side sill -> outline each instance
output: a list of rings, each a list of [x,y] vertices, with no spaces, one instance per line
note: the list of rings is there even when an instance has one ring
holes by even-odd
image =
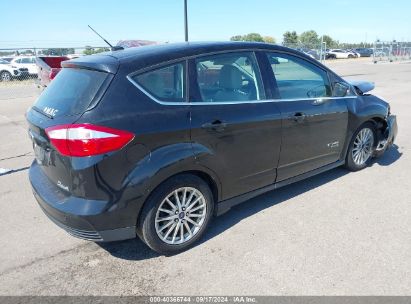
[[[219,216],[229,211],[233,207],[260,195],[265,193],[288,185],[325,172],[343,165],[345,160],[340,160],[336,162],[302,174],[264,187],[244,194],[230,199],[219,202],[216,209],[216,216]]]

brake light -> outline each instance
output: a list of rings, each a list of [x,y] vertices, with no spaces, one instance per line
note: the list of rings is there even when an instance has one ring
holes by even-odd
[[[97,155],[115,151],[121,149],[125,146],[134,138],[134,134],[129,132],[105,127],[88,124],[73,124],[71,125],[63,125],[51,127],[46,129],[46,132],[52,144],[57,150],[61,154],[65,156],[84,157]]]
[[[54,79],[59,72],[60,70],[60,68],[51,68],[49,75],[49,79],[52,80]]]

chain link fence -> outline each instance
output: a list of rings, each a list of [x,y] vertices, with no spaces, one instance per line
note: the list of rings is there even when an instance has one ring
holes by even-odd
[[[384,41],[377,40],[374,44],[373,50],[373,54],[372,58],[374,63],[383,62],[393,62],[398,61],[411,60],[411,42]]]
[[[52,80],[59,70],[61,61],[110,50],[106,47],[96,47],[89,46],[85,47],[51,48],[12,48],[0,49],[0,100],[35,96],[39,95],[46,83],[40,79],[47,79]]]
[[[47,61],[47,58],[52,61],[56,58],[62,58],[62,60],[66,60],[109,50],[106,46],[86,46],[88,47],[45,48],[12,48],[0,49],[0,100],[36,96],[40,94],[46,84],[42,79],[51,79],[57,74],[61,63],[57,60],[58,66],[49,66],[38,63],[43,61]],[[370,52],[372,62],[376,63],[381,62],[393,62],[407,60],[411,60],[411,42],[383,41],[376,41],[372,48],[366,48]],[[328,61],[336,58],[330,51],[325,43],[315,44],[310,45],[299,43],[294,44],[283,44],[284,46],[292,48],[304,53],[309,56],[324,63]]]
[[[282,45],[302,52],[311,57],[324,63],[328,60],[343,58],[349,58],[354,59],[362,57],[370,57],[373,63],[384,62],[394,62],[398,61],[411,60],[411,42],[383,41],[376,41],[371,48],[361,47],[352,49],[342,48],[329,48],[325,43],[308,45],[300,43],[294,44],[284,44]]]
[[[327,56],[327,47],[325,43],[319,44],[307,44],[297,43],[293,44],[287,43],[283,43],[283,46],[291,48],[299,51],[307,55],[312,58],[313,58],[322,62],[329,58]]]

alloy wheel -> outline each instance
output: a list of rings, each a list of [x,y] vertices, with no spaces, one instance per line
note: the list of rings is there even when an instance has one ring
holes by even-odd
[[[155,229],[158,236],[165,243],[174,245],[177,244],[182,244],[190,240],[199,232],[205,221],[207,212],[207,206],[205,197],[198,189],[191,187],[183,187],[175,190],[167,195],[157,210],[155,218]]]
[[[362,166],[368,161],[371,156],[373,151],[374,139],[374,135],[373,131],[369,128],[363,128],[357,135],[354,141],[353,145],[352,154],[352,158],[354,162],[357,166]]]

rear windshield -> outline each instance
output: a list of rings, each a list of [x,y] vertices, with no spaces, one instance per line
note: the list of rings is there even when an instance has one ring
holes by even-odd
[[[81,69],[63,68],[38,99],[34,106],[46,114],[54,117],[80,114],[84,112],[93,100],[104,81],[107,77],[107,73]]]

